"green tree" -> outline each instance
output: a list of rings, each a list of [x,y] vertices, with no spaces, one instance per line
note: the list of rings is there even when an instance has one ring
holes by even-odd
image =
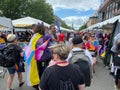
[[[87,24],[82,25],[79,29],[79,30],[83,30],[83,29],[87,28]]]
[[[53,23],[54,19],[53,11],[52,6],[45,2],[45,0],[1,0],[0,3],[0,16],[3,16],[13,19],[13,20],[16,19],[23,17],[30,16],[44,21],[50,24]]]
[[[52,6],[45,2],[45,0],[31,0],[33,1],[29,2],[29,10],[24,11],[26,12],[26,15],[29,15],[35,18],[37,18],[46,22],[50,24],[53,23],[54,19],[53,11]]]
[[[65,23],[61,23],[61,26],[68,29],[70,29],[72,28]]]
[[[0,16],[3,16],[13,19],[21,18],[24,14],[24,10],[28,7],[27,6],[28,1],[26,0],[1,0],[0,3],[0,12],[1,10]],[[24,3],[23,4],[23,2],[24,2]]]

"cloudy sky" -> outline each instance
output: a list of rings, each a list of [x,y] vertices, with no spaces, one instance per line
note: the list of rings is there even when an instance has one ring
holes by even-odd
[[[62,19],[70,26],[73,24],[73,27],[77,29],[78,28],[86,22],[90,16],[93,16],[96,11],[99,7],[100,3],[101,0],[46,0],[47,2],[47,3],[51,4],[54,10],[54,14],[61,18]]]

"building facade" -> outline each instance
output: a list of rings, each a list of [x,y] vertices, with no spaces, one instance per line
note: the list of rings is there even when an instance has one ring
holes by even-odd
[[[97,23],[98,23],[98,17],[94,16],[93,16],[91,17],[90,17],[87,23],[87,27],[88,27]]]
[[[120,0],[103,0],[98,11],[98,16],[99,20],[97,21],[101,22],[105,20],[109,19],[115,16],[120,15]]]

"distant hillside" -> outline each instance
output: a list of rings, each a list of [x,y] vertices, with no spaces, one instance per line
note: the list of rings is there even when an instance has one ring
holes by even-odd
[[[71,27],[66,24],[62,19],[55,15],[54,16],[55,22],[56,20],[59,21],[60,26],[64,27],[65,28],[70,29]]]

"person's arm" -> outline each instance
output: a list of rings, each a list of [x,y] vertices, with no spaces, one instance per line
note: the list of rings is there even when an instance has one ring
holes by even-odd
[[[39,90],[43,90],[39,87],[41,86],[38,86]]]
[[[24,55],[23,49],[22,49],[18,44],[16,48],[22,58]]]
[[[81,84],[83,85],[78,85],[79,90],[85,90],[85,84]]]
[[[85,55],[88,56],[88,57],[90,61],[92,66],[93,66],[94,63],[93,58],[90,52],[91,51],[85,50]]]

